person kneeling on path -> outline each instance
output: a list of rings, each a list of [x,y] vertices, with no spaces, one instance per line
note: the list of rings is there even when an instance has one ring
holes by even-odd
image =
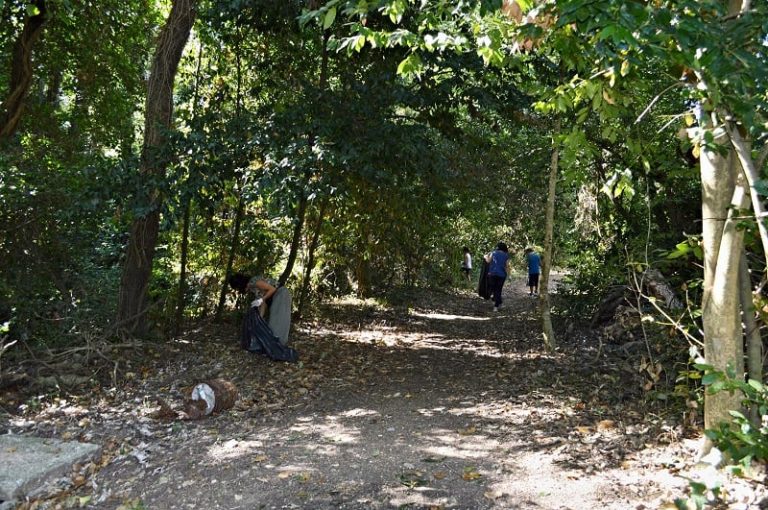
[[[488,285],[494,300],[494,311],[498,311],[502,303],[502,292],[503,286],[509,272],[510,267],[510,263],[507,245],[503,242],[499,242],[495,250],[484,257],[488,264]]]
[[[275,360],[295,361],[298,357],[296,351],[286,346],[290,330],[291,312],[291,295],[288,289],[279,285],[273,280],[260,276],[251,277],[242,273],[235,273],[228,278],[228,282],[232,288],[242,293],[252,293],[255,298],[250,305],[244,321],[241,339],[241,346],[248,351],[264,353]]]

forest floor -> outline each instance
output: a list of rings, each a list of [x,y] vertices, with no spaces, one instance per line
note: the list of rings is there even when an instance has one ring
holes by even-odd
[[[647,381],[633,360],[604,353],[592,332],[560,331],[558,351],[549,355],[542,347],[535,307],[519,277],[506,284],[504,305],[499,312],[468,290],[454,294],[423,290],[404,293],[384,304],[344,300],[324,306],[315,317],[294,326],[292,345],[300,352],[300,363],[274,362],[238,349],[238,326],[208,324],[170,343],[147,345],[120,360],[120,385],[94,385],[86,390],[26,404],[23,412],[1,417],[3,429],[13,433],[85,441],[103,445],[100,460],[77,467],[44,498],[25,502],[20,508],[178,509],[387,508],[444,509],[627,509],[674,508],[673,499],[685,495],[698,437],[686,437],[676,410],[648,404],[642,388]],[[213,377],[233,381],[240,393],[234,408],[200,420],[183,420],[176,413],[194,385]],[[765,495],[748,485],[731,492],[732,508],[757,508]],[[158,396],[175,411],[159,413]]]

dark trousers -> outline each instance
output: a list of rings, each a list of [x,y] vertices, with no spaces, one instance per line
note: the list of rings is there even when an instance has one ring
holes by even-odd
[[[488,285],[492,295],[494,302],[495,306],[498,307],[502,304],[502,290],[506,277],[494,275],[488,275]]]

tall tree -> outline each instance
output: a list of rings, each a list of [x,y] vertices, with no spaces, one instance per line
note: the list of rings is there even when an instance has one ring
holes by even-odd
[[[616,82],[642,81],[644,71],[661,66],[667,68],[669,84],[645,110],[650,110],[663,94],[680,87],[687,98],[687,108],[696,103],[696,119],[688,112],[688,131],[700,156],[702,243],[704,259],[704,284],[702,304],[702,319],[704,334],[704,359],[713,369],[743,379],[744,339],[740,319],[739,270],[744,244],[743,213],[751,206],[762,211],[759,194],[755,192],[758,161],[740,140],[742,131],[752,140],[763,140],[765,135],[766,90],[765,85],[768,67],[764,50],[766,4],[737,0],[708,0],[704,2],[672,1],[649,5],[605,0],[597,3],[578,1],[559,11],[558,25],[573,27],[572,34],[592,48],[589,62],[599,64],[584,73],[604,76],[610,91],[609,97],[615,104]],[[741,397],[736,393],[708,391],[705,397],[705,427],[710,428],[731,420],[729,411],[739,408]],[[768,246],[764,227],[759,226],[764,247]]]
[[[173,86],[178,64],[195,20],[196,12],[196,0],[174,0],[171,11],[160,34],[149,77],[146,103],[144,141],[141,154],[140,173],[148,180],[162,178],[169,159],[166,150],[167,133],[171,128],[173,109]],[[117,318],[121,328],[135,334],[145,334],[149,325],[147,318],[147,294],[159,229],[161,198],[161,190],[154,188],[147,192],[147,213],[135,219],[130,227],[130,238],[121,280]]]

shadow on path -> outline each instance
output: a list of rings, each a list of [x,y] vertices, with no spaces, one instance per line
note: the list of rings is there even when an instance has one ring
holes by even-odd
[[[474,295],[414,291],[390,307],[338,303],[324,308],[320,319],[302,324],[294,334],[294,345],[302,355],[300,364],[281,364],[237,350],[234,329],[187,336],[189,342],[156,363],[157,376],[130,388],[121,421],[102,412],[92,435],[122,445],[117,456],[95,475],[92,497],[98,508],[127,509],[126,502],[140,501],[144,508],[317,508],[608,509],[653,507],[681,482],[640,466],[629,468],[631,458],[647,441],[642,415],[632,407],[632,389],[618,386],[627,380],[621,366],[595,366],[593,351],[585,350],[580,340],[563,339],[563,349],[553,354],[543,352],[533,300],[526,295],[521,280],[507,283],[504,308],[494,314],[491,304]],[[136,402],[166,391],[180,396],[193,383],[212,375],[231,379],[240,389],[240,403],[230,412],[197,422],[164,423],[148,418],[152,406],[137,410]]]

